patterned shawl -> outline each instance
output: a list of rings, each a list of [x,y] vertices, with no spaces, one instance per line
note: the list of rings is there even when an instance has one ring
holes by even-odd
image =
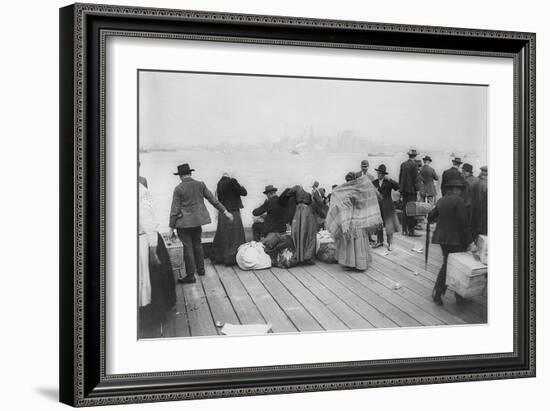
[[[363,176],[335,187],[331,195],[330,206],[325,223],[326,228],[335,239],[339,238],[343,235],[347,236],[356,237],[357,229],[365,229],[369,232],[374,232],[381,226],[382,220],[376,192],[377,190],[367,176]]]

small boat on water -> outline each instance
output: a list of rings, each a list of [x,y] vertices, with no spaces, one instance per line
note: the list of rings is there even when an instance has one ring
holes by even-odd
[[[299,151],[295,150],[291,150],[290,154],[297,155],[301,154],[300,153]]]
[[[396,154],[382,153],[371,153],[367,155],[370,157],[394,157],[395,155]]]

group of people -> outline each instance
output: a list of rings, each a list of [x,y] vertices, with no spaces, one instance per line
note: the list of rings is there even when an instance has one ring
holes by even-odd
[[[477,234],[487,234],[487,166],[482,167],[479,177],[473,176],[473,167],[457,158],[452,159],[453,166],[441,175],[441,192],[443,197],[437,201],[436,183],[440,178],[431,165],[432,159],[427,155],[419,163],[416,150],[412,149],[407,152],[409,159],[401,164],[398,181],[390,178],[386,165],[381,164],[375,169],[376,177],[369,172],[369,162],[363,159],[360,171],[347,173],[342,184],[333,185],[329,194],[312,179],[305,183],[284,189],[280,194],[278,188],[271,184],[264,188],[265,201],[252,211],[255,221],[252,227],[254,240],[259,241],[273,233],[290,235],[297,263],[311,264],[315,259],[317,234],[320,229],[328,230],[336,243],[335,260],[348,269],[365,270],[370,266],[370,248],[384,245],[383,235],[385,230],[388,250],[392,250],[393,233],[401,231],[402,222],[404,235],[416,236],[417,217],[406,215],[406,203],[419,201],[429,203],[434,206],[428,217],[429,222],[438,221],[432,242],[442,246],[444,262],[434,288],[433,299],[438,305],[445,290],[446,261],[449,253],[463,251]],[[218,181],[214,195],[207,187],[205,183],[192,178],[193,169],[187,163],[179,166],[174,174],[180,177],[180,182],[174,189],[169,219],[170,237],[177,235],[183,244],[186,277],[177,280],[184,284],[197,282],[195,275],[205,275],[204,255],[202,244],[202,226],[210,223],[211,219],[205,204],[206,199],[219,213],[215,236],[213,241],[211,259],[215,264],[235,265],[238,248],[246,242],[241,213],[243,206],[242,198],[248,194],[246,188],[228,171]],[[143,233],[143,263],[161,267],[159,247],[141,219],[146,214],[140,211],[140,245]],[[144,284],[140,298],[144,305],[148,301],[145,269],[140,274],[140,285]],[[146,180],[140,177],[140,193],[144,193],[144,202],[147,195]],[[402,218],[400,223],[396,210],[401,204]]]

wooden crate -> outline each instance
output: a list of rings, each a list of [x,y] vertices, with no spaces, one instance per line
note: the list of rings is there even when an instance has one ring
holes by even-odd
[[[485,294],[487,283],[487,266],[476,260],[472,254],[468,252],[452,253],[448,256],[446,284],[450,289],[464,298],[468,298]]]

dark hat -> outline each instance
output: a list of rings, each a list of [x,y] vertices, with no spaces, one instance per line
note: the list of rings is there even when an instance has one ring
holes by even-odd
[[[473,167],[472,165],[468,163],[464,163],[462,166],[462,170],[465,171],[472,173],[473,171]]]
[[[432,161],[432,158],[429,156],[427,155],[421,160],[426,161]]]
[[[365,165],[368,166],[369,166],[369,161],[367,160],[362,160],[361,162],[361,166]]]
[[[413,157],[418,155],[417,151],[415,150],[417,149],[411,149],[406,153],[410,156]]]
[[[479,168],[481,169],[480,170],[483,172],[488,172],[488,168],[487,166],[483,166]]]
[[[446,183],[446,188],[454,187],[465,188],[466,184],[465,183],[462,179],[454,178],[456,179],[451,179],[447,182]]]
[[[378,172],[380,173],[387,174],[388,174],[386,170],[386,166],[383,164],[382,164],[377,168],[374,170]]]
[[[453,164],[462,164],[462,161],[460,157],[455,157],[452,161]]]
[[[189,174],[193,171],[195,171],[195,169],[191,169],[188,163],[183,163],[185,164],[178,165],[176,173],[172,173],[175,175],[184,175]]]
[[[278,190],[277,188],[272,185],[269,185],[265,186],[265,189],[263,193],[266,194],[270,192],[273,192]]]

